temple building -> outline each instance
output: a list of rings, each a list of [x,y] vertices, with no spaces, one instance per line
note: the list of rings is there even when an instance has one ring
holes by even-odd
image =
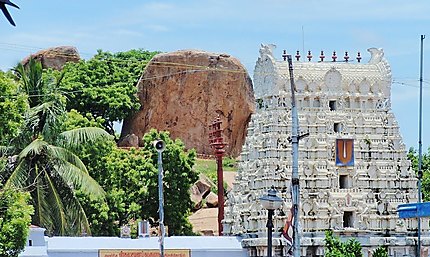
[[[391,70],[382,49],[370,48],[370,61],[362,63],[360,53],[350,59],[347,52],[339,56],[325,57],[323,51],[314,62],[310,51],[304,59],[298,52],[293,63],[296,101],[299,117],[299,126],[302,137],[299,142],[300,214],[301,256],[324,256],[324,232],[329,229],[342,238],[356,238],[362,244],[365,256],[371,256],[371,251],[380,246],[388,246],[389,256],[415,256],[417,240],[417,219],[399,219],[396,210],[399,204],[417,201],[417,180],[406,155],[406,150],[399,130],[399,126],[391,109]],[[267,210],[263,209],[258,199],[273,185],[283,200],[283,206],[275,212],[273,249],[275,256],[286,256],[288,248],[280,235],[288,215],[291,203],[292,146],[290,142],[292,129],[291,112],[291,95],[288,63],[285,58],[278,60],[273,56],[274,45],[262,45],[254,73],[254,87],[257,109],[250,120],[246,140],[242,150],[236,182],[226,201],[224,225],[224,233],[228,235],[239,235],[243,237],[242,245],[248,250],[249,256],[267,256]],[[430,241],[428,237],[423,237],[423,252],[427,251]],[[422,219],[422,230],[428,231],[428,219]]]

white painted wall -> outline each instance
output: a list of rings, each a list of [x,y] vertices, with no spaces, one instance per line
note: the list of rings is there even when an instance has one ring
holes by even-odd
[[[119,249],[123,250],[132,249],[151,249],[158,250],[159,246],[158,237],[152,237],[136,239],[128,239],[113,237],[44,237],[40,229],[31,228],[29,239],[39,244],[31,246],[27,245],[24,252],[19,255],[21,257],[98,257],[98,249]],[[184,236],[182,237],[169,237],[165,238],[164,246],[166,250],[171,249],[189,249],[191,257],[219,257],[223,256],[236,257],[247,257],[247,251],[242,248],[241,239],[236,237],[228,237]]]

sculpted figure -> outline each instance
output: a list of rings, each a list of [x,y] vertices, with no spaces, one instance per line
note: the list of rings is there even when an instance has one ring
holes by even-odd
[[[371,57],[369,61],[369,64],[377,64],[377,63],[381,62],[384,55],[383,49],[381,48],[369,48],[367,51],[371,53]]]
[[[260,51],[259,49],[260,55],[263,59],[264,56],[268,56],[272,58],[273,58],[273,50],[277,47],[273,44],[269,44],[267,45],[265,44],[261,44]]]

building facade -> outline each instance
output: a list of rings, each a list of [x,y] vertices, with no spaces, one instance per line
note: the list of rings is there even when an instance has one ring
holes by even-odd
[[[159,238],[146,236],[137,239],[114,237],[48,237],[44,236],[45,229],[32,226],[30,232],[25,249],[18,257],[150,257],[159,256]],[[191,236],[175,236],[173,237],[166,237],[164,243],[164,249],[165,257],[217,257],[221,256],[240,257],[247,257],[247,252],[242,247],[241,242],[241,238],[235,237]]]
[[[322,52],[318,62],[311,61],[311,52],[303,62],[298,53],[294,64],[295,94],[299,117],[300,134],[305,136],[299,140],[300,213],[302,256],[323,256],[324,232],[329,229],[342,238],[357,238],[362,244],[365,256],[380,245],[388,246],[390,256],[414,256],[416,252],[417,219],[399,219],[396,209],[399,204],[417,201],[417,180],[406,155],[406,150],[399,130],[399,126],[391,109],[391,70],[382,49],[370,48],[370,61],[362,63],[360,54],[351,61],[347,52],[340,62],[335,54],[327,59]],[[251,256],[265,256],[267,248],[267,211],[263,209],[258,199],[273,185],[284,200],[283,206],[274,214],[274,256],[286,255],[287,248],[280,235],[291,206],[292,146],[290,142],[291,132],[291,96],[288,61],[276,59],[273,54],[274,45],[262,45],[254,73],[254,87],[257,109],[250,121],[236,180],[226,202],[224,225],[224,234],[244,236],[243,245]],[[424,220],[421,225],[424,231],[428,231],[428,220]],[[428,238],[423,237],[424,251],[429,244]]]

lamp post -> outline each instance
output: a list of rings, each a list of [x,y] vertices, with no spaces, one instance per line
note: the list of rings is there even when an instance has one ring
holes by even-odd
[[[153,144],[158,153],[158,182],[159,204],[159,221],[160,233],[159,237],[160,251],[160,257],[164,257],[164,236],[165,232],[164,225],[164,209],[163,188],[163,176],[162,157],[162,153],[165,149],[165,144],[163,140],[159,139],[155,141],[154,140]]]
[[[261,197],[260,198],[261,203],[263,207],[264,208],[268,210],[268,219],[266,227],[267,227],[268,231],[268,253],[267,257],[272,257],[272,236],[273,224],[272,220],[274,212],[274,210],[279,209],[283,201],[282,198],[281,198],[277,196],[277,192],[274,187],[273,185],[268,191],[268,194]]]

